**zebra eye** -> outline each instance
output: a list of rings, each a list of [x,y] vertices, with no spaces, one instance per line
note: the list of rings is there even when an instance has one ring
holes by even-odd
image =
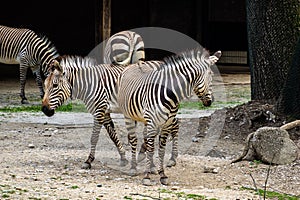
[[[56,84],[55,82],[53,85],[53,88],[57,88],[58,86],[57,82]]]

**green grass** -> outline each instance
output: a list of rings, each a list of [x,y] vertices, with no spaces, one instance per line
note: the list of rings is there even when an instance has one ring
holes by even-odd
[[[192,200],[218,200],[214,198],[212,199],[207,199],[204,195],[194,194],[187,194],[183,192],[177,192],[165,189],[159,189],[159,191],[160,193],[173,194],[177,196],[177,198],[180,198]]]
[[[201,110],[214,109],[218,109],[220,108],[234,106],[244,103],[245,102],[237,101],[231,101],[227,102],[215,101],[211,106],[207,107],[204,106],[200,100],[199,102],[193,101],[183,101],[182,103],[181,101],[179,108],[182,109],[192,109]]]
[[[266,191],[266,198],[272,198],[278,200],[299,200],[300,198],[299,196],[295,196],[287,194],[271,191]],[[264,190],[260,189],[258,189],[258,191],[259,195],[263,197],[264,195]],[[256,190],[252,188],[243,187],[240,189],[245,190],[252,190],[257,192]]]
[[[225,107],[230,107],[238,105],[244,103],[248,100],[250,100],[250,88],[248,87],[238,88],[234,88],[234,87],[227,91],[227,101],[225,100],[212,102],[214,103],[209,107],[205,107],[199,99],[199,101],[195,100],[191,101],[184,101],[180,102],[180,109],[195,110],[196,110],[219,109]],[[67,102],[58,108],[56,111],[61,112],[87,112],[87,111],[84,104],[81,101],[75,100],[71,102]],[[41,112],[41,104],[37,104],[39,105],[32,105],[12,106],[8,106],[0,108],[0,112]]]
[[[213,103],[210,107],[207,107],[203,106],[201,102],[191,101],[184,101],[180,103],[180,109],[190,109],[190,110],[194,109],[199,110],[216,109],[224,107],[234,106],[240,104],[242,103],[238,101],[226,102],[219,102],[217,101]],[[0,108],[0,112],[7,112],[11,113],[20,112],[41,112],[41,105],[25,105],[23,106],[7,106]],[[61,106],[55,111],[59,112],[87,112],[85,105],[82,103],[69,103]]]
[[[0,108],[0,112],[8,112],[12,113],[19,112],[42,112],[41,109],[41,105],[26,105],[22,106],[7,106]],[[56,111],[61,112],[87,112],[87,111],[84,104],[82,103],[69,103],[61,106],[57,109],[56,110]]]

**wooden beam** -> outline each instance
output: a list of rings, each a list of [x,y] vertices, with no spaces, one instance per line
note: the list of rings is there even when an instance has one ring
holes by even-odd
[[[95,19],[95,46],[96,46],[100,43],[101,43],[102,39],[101,41],[101,36],[102,32],[101,34],[102,18],[100,17],[102,14],[102,6],[100,0],[96,0],[94,1],[95,9],[95,17],[94,15]]]
[[[103,5],[102,10],[103,8],[102,15],[102,41],[103,41],[109,38],[111,33],[111,0],[103,0]]]
[[[95,46],[96,46],[102,42],[110,37],[111,31],[111,0],[95,0]]]

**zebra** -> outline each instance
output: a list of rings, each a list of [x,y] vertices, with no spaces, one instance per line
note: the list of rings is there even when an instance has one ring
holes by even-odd
[[[104,55],[104,63],[110,64],[111,63],[117,65],[121,65],[138,63],[140,61],[145,61],[144,43],[141,36],[137,33],[129,30],[125,30],[117,33],[111,36],[107,41],[105,46]],[[167,166],[171,167],[176,165],[177,143],[177,139],[175,136],[171,138],[173,142],[172,149],[173,147],[172,155],[173,153],[173,159],[170,159]],[[142,144],[140,151],[138,155],[138,163],[145,159],[145,154],[146,150],[145,148],[145,144]],[[152,172],[155,173],[155,166],[152,160]],[[135,150],[132,156],[135,157]],[[143,130],[145,135],[146,129]],[[175,126],[173,130],[176,130]],[[174,131],[174,135],[175,134],[176,131]],[[136,160],[135,158],[132,160]]]
[[[23,28],[14,28],[0,25],[0,62],[7,64],[20,64],[19,72],[20,70],[20,95],[22,104],[28,103],[25,93],[26,75],[29,67],[33,72],[36,77],[36,82],[39,88],[41,98],[43,98],[44,92],[42,80],[41,76],[40,71],[42,71],[44,75],[47,75],[47,65],[54,59],[59,56],[59,55],[55,47],[46,36],[40,36],[33,31],[29,29]]]
[[[138,63],[136,62],[145,60],[144,43],[141,36],[135,32],[127,30],[116,33],[109,38],[106,42],[104,50],[104,63],[108,64],[123,65],[133,63]]]
[[[123,146],[119,140],[115,131],[113,122],[110,116],[110,112],[118,112],[116,108],[112,109],[108,109],[108,106],[112,105],[116,105],[116,92],[114,87],[116,83],[117,77],[120,73],[128,64],[137,62],[145,59],[144,44],[140,35],[132,31],[121,31],[111,36],[106,43],[104,55],[104,61],[108,64],[100,65],[96,65],[96,61],[89,57],[83,58],[76,56],[62,56],[55,60],[51,65],[52,70],[51,75],[52,76],[45,80],[45,85],[46,93],[42,102],[42,111],[48,116],[52,116],[56,108],[63,104],[64,101],[69,97],[82,99],[91,114],[92,113],[94,117],[94,123],[91,141],[91,151],[87,159],[81,168],[90,168],[95,156],[95,151],[101,127],[103,124],[106,129],[110,137],[118,149],[121,159],[121,166],[125,166],[128,162],[125,157],[125,152]],[[85,96],[88,94],[83,94],[82,88],[88,89],[85,81],[90,78],[91,77],[98,83],[89,85],[87,86],[92,86],[90,96]],[[57,85],[50,81],[54,76],[55,78],[54,72],[61,75],[58,80],[63,80],[62,83]],[[66,76],[62,75],[63,68],[70,75]],[[79,73],[89,73],[90,77],[79,75]],[[72,76],[70,70],[74,70],[78,70],[78,74],[74,73]],[[97,105],[90,101],[91,100],[91,96]],[[58,101],[51,101],[51,99],[61,99]],[[104,81],[109,80],[109,85]],[[59,93],[57,89],[62,89]],[[95,68],[104,68],[99,70]],[[77,81],[73,82],[75,78]]]
[[[179,54],[167,57],[161,61],[152,61],[140,62],[129,67],[124,70],[119,77],[117,99],[118,105],[124,115],[128,133],[128,137],[131,141],[131,146],[133,153],[136,149],[136,144],[135,121],[142,121],[148,129],[144,137],[144,143],[146,146],[147,166],[143,182],[144,185],[150,185],[150,177],[153,159],[154,149],[154,142],[156,135],[159,135],[159,165],[158,172],[160,176],[160,182],[166,186],[168,183],[168,178],[164,172],[164,158],[166,141],[169,134],[170,135],[177,137],[178,129],[178,120],[175,118],[179,108],[180,101],[191,96],[193,91],[202,102],[204,106],[210,106],[213,101],[212,88],[212,79],[213,73],[210,67],[217,62],[221,55],[221,51],[217,51],[214,55],[210,56],[208,50],[198,48],[183,52]],[[136,161],[132,160],[131,168],[132,174],[136,169]]]
[[[93,58],[76,56],[61,56],[50,62],[50,73],[45,81],[45,94],[42,103],[42,112],[49,117],[55,114],[55,109],[62,105],[68,98],[75,99],[79,99],[83,101],[87,109],[93,116],[94,123],[91,138],[91,146],[90,153],[86,161],[83,163],[82,168],[87,169],[91,168],[91,164],[94,160],[96,147],[102,125],[105,127],[111,139],[117,148],[120,156],[120,166],[126,166],[128,162],[125,156],[125,150],[115,131],[114,124],[110,116],[110,112],[118,112],[118,110],[116,99],[116,83],[119,75],[126,67],[126,65],[97,64]]]

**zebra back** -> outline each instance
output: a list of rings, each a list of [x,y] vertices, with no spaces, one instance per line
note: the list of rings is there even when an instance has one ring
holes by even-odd
[[[122,65],[126,64],[135,63],[142,60],[145,60],[144,45],[144,43],[140,35],[132,31],[122,31],[113,35],[107,40],[104,51],[104,63],[109,64],[113,63],[114,64]]]
[[[50,66],[54,67],[45,82],[45,88],[46,92],[44,98],[57,98],[61,100],[52,102],[60,102],[52,107],[59,107],[66,99],[70,97],[73,99],[79,99],[85,102],[87,108],[92,114],[96,108],[95,106],[106,103],[100,101],[103,100],[110,104],[113,108],[117,106],[116,96],[117,96],[116,86],[118,77],[122,71],[126,68],[126,65],[98,64],[95,59],[89,57],[73,56],[61,56],[54,60],[55,64],[51,63]]]
[[[40,66],[42,71],[45,75],[48,69],[47,67],[51,60],[55,58],[59,55],[55,47],[51,42],[46,36],[40,36],[33,31],[29,29],[17,28],[13,28],[5,26],[0,26],[0,62],[8,64],[21,64],[25,66],[30,67],[34,71],[38,71]]]
[[[200,49],[193,49],[179,54],[167,57],[162,61],[150,61],[142,62],[132,65],[124,70],[121,74],[118,82],[119,90],[117,99],[122,112],[128,117],[136,120],[145,122],[145,112],[152,116],[158,120],[166,119],[169,117],[167,113],[171,113],[176,115],[180,101],[191,96],[193,91],[202,100],[203,104],[209,106],[212,101],[212,91],[211,87],[212,75],[212,71],[210,67],[217,61],[221,53],[210,58],[208,51]]]

